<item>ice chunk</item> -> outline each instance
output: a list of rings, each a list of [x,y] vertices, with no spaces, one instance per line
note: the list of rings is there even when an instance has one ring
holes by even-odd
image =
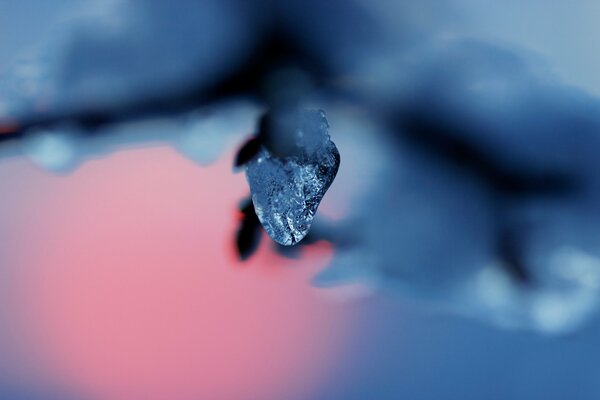
[[[284,146],[276,146],[265,142],[258,152],[246,165],[246,172],[256,213],[262,225],[273,240],[281,245],[294,245],[303,239],[309,230],[318,207],[324,195],[332,183],[338,171],[340,160],[339,153],[328,132],[329,125],[324,112],[319,110],[303,110],[276,116],[272,134],[280,144],[286,141],[285,152],[280,151]]]

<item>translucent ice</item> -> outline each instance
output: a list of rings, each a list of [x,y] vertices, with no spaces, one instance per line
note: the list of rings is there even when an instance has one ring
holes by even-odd
[[[338,170],[340,159],[339,153],[328,133],[329,126],[324,112],[319,110],[304,110],[276,116],[269,125],[269,133],[265,134],[265,125],[261,127],[263,136],[273,135],[261,147],[257,153],[246,165],[246,172],[256,213],[262,225],[273,240],[281,245],[294,245],[304,238],[309,230],[318,207],[325,193],[333,181]]]

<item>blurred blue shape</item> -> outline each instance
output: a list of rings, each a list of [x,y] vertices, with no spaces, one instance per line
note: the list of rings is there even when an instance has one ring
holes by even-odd
[[[2,113],[9,116],[17,109],[29,124],[13,135],[24,140],[23,150],[48,169],[64,172],[79,162],[130,145],[171,143],[184,155],[203,165],[216,159],[229,140],[227,132],[242,134],[228,119],[227,106],[205,103],[250,93],[253,110],[284,103],[315,104],[327,110],[347,107],[339,116],[350,121],[367,118],[373,127],[371,140],[391,147],[385,151],[362,150],[366,167],[383,171],[358,194],[350,220],[357,224],[351,236],[343,223],[327,232],[337,251],[332,267],[315,280],[326,285],[358,277],[391,292],[424,300],[504,326],[525,328],[543,332],[564,332],[574,329],[596,308],[600,210],[598,206],[600,183],[596,176],[600,102],[581,90],[564,85],[528,52],[473,39],[460,29],[460,6],[438,1],[365,4],[361,2],[207,0],[203,2],[99,2],[63,25],[60,37],[51,46],[17,62],[14,77],[2,82],[14,88],[15,102],[4,101]],[[76,142],[61,134],[39,132],[60,132],[71,123],[87,138]],[[335,142],[352,141],[352,127],[338,130],[333,126]],[[207,108],[218,117],[206,116]],[[15,155],[14,148],[2,154]]]
[[[191,113],[187,117],[183,117],[182,126],[172,135],[173,145],[181,154],[201,165],[208,165],[214,162],[220,156],[228,150],[233,141],[239,142],[256,130],[256,122],[260,113],[260,109],[256,103],[246,99],[238,99],[201,108]]]
[[[580,91],[560,84],[546,76],[538,76],[519,53],[476,41],[443,41],[425,50],[419,49],[419,62],[404,65],[400,72],[411,77],[410,84],[386,89],[387,110],[382,113],[391,115],[387,135],[395,140],[395,167],[379,180],[377,186],[353,212],[360,223],[358,243],[364,253],[363,257],[336,256],[331,271],[325,271],[315,279],[317,283],[331,285],[334,278],[341,282],[369,278],[367,284],[377,281],[383,290],[423,300],[438,307],[478,317],[504,327],[529,329],[549,333],[564,333],[579,327],[598,306],[598,287],[595,283],[600,275],[599,199],[596,154],[600,148],[600,101]],[[356,273],[360,267],[369,272]]]
[[[80,132],[67,129],[61,130],[48,130],[31,133],[23,142],[24,151],[33,162],[44,169],[57,173],[65,173],[69,172],[79,165],[82,161],[78,153],[80,145],[78,143],[81,139]]]
[[[94,24],[81,21],[75,26],[63,53],[62,67],[58,77],[60,83],[59,104],[77,108],[112,107],[168,92],[176,93],[191,84],[208,90],[213,81],[234,68],[255,38],[255,25],[251,19],[252,11],[243,1],[229,0],[223,1],[209,0],[200,2],[135,1],[119,2],[107,9],[99,22],[94,15]]]

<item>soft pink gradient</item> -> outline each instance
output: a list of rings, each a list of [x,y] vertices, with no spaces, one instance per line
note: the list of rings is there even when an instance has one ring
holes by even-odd
[[[20,342],[44,377],[88,398],[112,400],[161,399],[305,399],[326,377],[337,353],[342,352],[349,327],[347,311],[324,300],[317,289],[311,288],[307,280],[330,260],[333,250],[323,242],[304,250],[302,260],[287,260],[273,254],[266,239],[257,255],[246,263],[237,262],[233,248],[237,203],[248,191],[242,174],[232,175],[229,157],[208,168],[200,168],[168,148],[128,150],[101,160],[88,162],[68,177],[56,177],[31,167],[6,162],[0,165],[0,176],[6,178],[7,169],[14,168],[12,182],[2,184],[4,190],[13,189],[5,204],[14,211],[8,219],[13,246],[11,250],[13,321],[22,334]]]

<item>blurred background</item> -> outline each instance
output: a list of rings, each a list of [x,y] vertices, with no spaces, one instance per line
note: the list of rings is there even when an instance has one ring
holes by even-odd
[[[266,0],[133,1],[117,0],[0,0],[0,399],[28,400],[247,399],[597,399],[600,395],[598,295],[600,288],[600,161],[600,79],[596,72],[600,64],[600,3],[592,0],[556,1],[426,0],[422,1]],[[282,107],[324,109],[341,157],[339,173],[323,200],[308,238],[291,249],[276,245],[260,230],[240,241],[244,219],[239,207],[250,194],[243,167],[233,168],[239,149],[259,131],[259,118]]]

